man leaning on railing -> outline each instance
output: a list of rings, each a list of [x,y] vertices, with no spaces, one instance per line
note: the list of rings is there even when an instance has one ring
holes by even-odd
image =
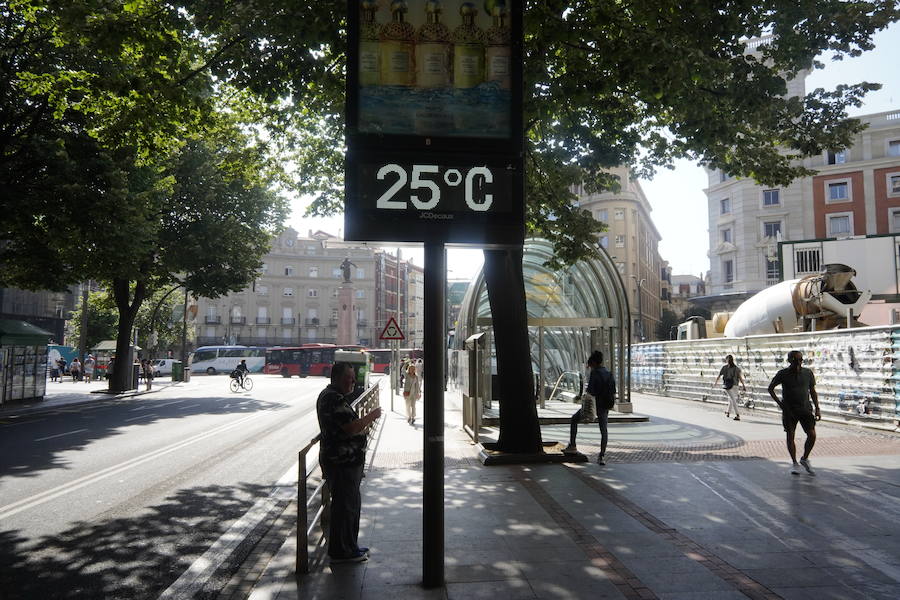
[[[361,418],[350,404],[349,395],[353,392],[356,379],[353,365],[345,362],[334,363],[331,372],[331,382],[319,395],[316,407],[321,434],[320,453],[320,465],[330,489],[331,501],[331,511],[328,540],[328,553],[332,563],[345,562],[361,562],[367,560],[369,548],[360,548],[357,543],[361,508],[360,486],[365,459],[366,441],[366,428],[381,416],[381,408],[377,407]]]

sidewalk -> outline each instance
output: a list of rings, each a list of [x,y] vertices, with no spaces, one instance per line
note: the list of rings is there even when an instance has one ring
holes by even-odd
[[[172,382],[170,378],[160,378],[153,381],[152,388],[149,392],[144,390],[144,384],[142,380],[137,389],[117,394],[106,393],[108,386],[107,381],[73,382],[68,376],[65,380],[58,382],[47,381],[44,400],[35,402],[10,402],[0,406],[0,418],[22,415],[46,410],[50,410],[70,405],[106,400],[120,399],[157,392],[177,384],[181,382]]]
[[[740,422],[725,419],[721,406],[635,394],[635,411],[651,415],[651,422],[611,424],[607,467],[589,463],[483,467],[476,458],[477,450],[460,428],[461,417],[453,397],[448,393],[445,434],[445,586],[429,590],[422,589],[421,426],[409,427],[403,415],[385,411],[364,483],[360,543],[371,548],[369,562],[331,566],[320,557],[298,584],[294,577],[294,536],[289,538],[262,571],[251,592],[252,600],[419,598],[437,599],[608,598],[687,600],[754,598],[827,599],[900,598],[900,436],[821,424],[813,460],[818,476],[791,476],[780,423],[772,414],[745,412]],[[582,451],[595,453],[600,440],[596,425],[580,426],[578,441]],[[568,426],[556,425],[542,428],[544,440],[566,441]],[[385,394],[381,405],[391,406]]]

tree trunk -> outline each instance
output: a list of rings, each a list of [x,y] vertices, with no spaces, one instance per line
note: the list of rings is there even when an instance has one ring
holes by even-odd
[[[109,381],[109,387],[110,391],[119,393],[132,389],[132,364],[130,352],[132,341],[131,334],[138,310],[143,302],[146,291],[145,283],[139,281],[135,286],[133,299],[130,290],[131,286],[128,280],[117,279],[112,282],[113,293],[119,314],[116,348],[116,357],[112,377]]]
[[[492,317],[494,341],[496,349],[500,399],[500,429],[498,450],[511,453],[535,453],[543,451],[541,433],[536,408],[530,348],[527,326],[527,314],[523,266],[523,246],[512,249],[484,250],[484,271]]]

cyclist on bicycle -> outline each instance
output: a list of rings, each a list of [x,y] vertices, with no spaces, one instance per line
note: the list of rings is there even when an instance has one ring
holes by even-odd
[[[236,379],[237,379],[242,387],[244,383],[244,378],[247,373],[249,373],[249,369],[246,364],[246,360],[242,359],[240,363],[236,367],[233,374]]]

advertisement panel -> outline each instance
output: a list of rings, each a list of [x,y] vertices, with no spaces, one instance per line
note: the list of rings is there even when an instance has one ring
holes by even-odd
[[[524,238],[524,197],[522,103],[522,3],[514,0],[348,0],[349,35],[347,89],[345,238],[360,241],[451,242],[483,245],[521,243]]]

